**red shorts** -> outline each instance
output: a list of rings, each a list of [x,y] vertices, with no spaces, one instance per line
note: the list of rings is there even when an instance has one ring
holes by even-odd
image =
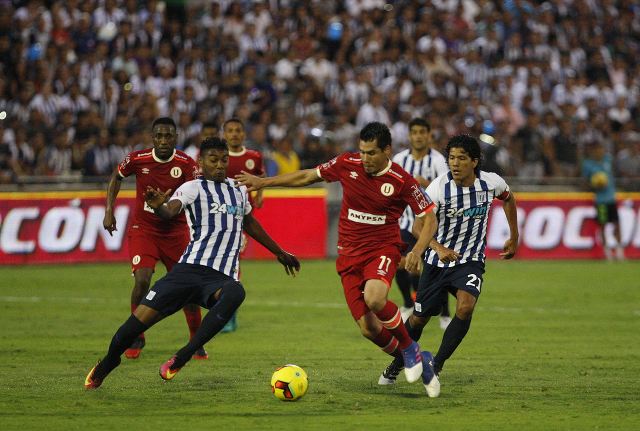
[[[376,279],[382,280],[387,286],[391,286],[401,256],[398,246],[390,246],[365,254],[357,256],[339,256],[336,261],[336,268],[338,273],[341,277],[345,298],[348,306],[354,319],[358,320],[368,312],[370,311],[365,302],[363,292],[364,286],[367,280]]]
[[[134,272],[139,268],[150,268],[154,269],[158,260],[162,261],[168,272],[177,263],[190,241],[190,236],[188,230],[167,234],[159,234],[141,231],[132,229],[129,233],[129,255],[131,260],[132,272]]]

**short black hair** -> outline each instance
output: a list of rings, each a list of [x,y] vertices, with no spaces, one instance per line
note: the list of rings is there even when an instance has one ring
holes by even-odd
[[[378,122],[370,122],[363,127],[360,133],[359,139],[367,143],[371,141],[376,140],[378,148],[384,149],[388,146],[391,146],[391,136],[389,128],[385,124]]]
[[[461,134],[452,137],[448,142],[445,152],[446,159],[448,160],[450,151],[453,148],[461,148],[469,155],[471,159],[476,159],[478,162],[474,170],[477,177],[480,173],[482,161],[482,154],[480,145],[477,139],[467,134]]]
[[[173,128],[177,130],[177,127],[175,121],[170,117],[159,117],[154,120],[152,124],[152,130],[157,125],[168,125],[173,126]]]
[[[219,130],[219,127],[217,123],[213,121],[207,121],[202,125],[202,129],[207,128],[213,128],[217,130]]]
[[[228,151],[228,146],[226,140],[216,137],[207,137],[201,142],[200,149],[200,156],[202,157],[204,153],[208,150],[213,150]]]
[[[414,126],[420,126],[424,127],[429,131],[431,131],[431,127],[430,123],[425,120],[426,119],[416,117],[410,120],[409,125],[409,129],[410,129]]]
[[[244,124],[241,119],[240,119],[236,117],[233,117],[225,121],[224,122],[222,126],[224,130],[227,124],[232,123],[239,123],[244,129]]]

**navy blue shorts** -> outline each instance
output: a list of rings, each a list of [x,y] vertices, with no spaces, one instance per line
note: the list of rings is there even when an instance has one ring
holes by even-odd
[[[208,309],[212,307],[216,301],[213,295],[226,283],[240,284],[231,277],[213,269],[202,265],[178,263],[162,278],[157,281],[141,302],[141,304],[149,307],[166,316],[170,315],[181,309],[187,304],[196,304]]]
[[[442,292],[447,291],[455,296],[458,290],[464,290],[477,298],[480,294],[483,279],[482,276],[485,270],[484,263],[476,261],[472,261],[446,268],[425,264],[419,282],[414,309],[414,314],[420,317],[439,315],[442,309]]]

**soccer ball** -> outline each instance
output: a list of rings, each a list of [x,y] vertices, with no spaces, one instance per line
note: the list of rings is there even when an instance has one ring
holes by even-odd
[[[596,189],[600,189],[606,187],[608,183],[608,177],[606,173],[602,171],[600,171],[595,173],[591,176],[590,180],[592,187]]]
[[[294,401],[302,397],[306,392],[308,388],[308,378],[306,372],[299,366],[292,364],[288,364],[276,369],[271,378],[271,389],[275,397],[283,401]]]

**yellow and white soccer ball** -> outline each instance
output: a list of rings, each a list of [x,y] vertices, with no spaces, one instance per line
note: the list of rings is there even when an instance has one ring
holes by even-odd
[[[600,189],[606,187],[608,184],[608,177],[606,173],[602,171],[600,171],[593,174],[590,179],[591,185],[592,187],[596,189]]]
[[[275,397],[284,401],[294,401],[302,397],[306,392],[308,388],[308,377],[306,372],[299,366],[292,364],[288,364],[276,369],[271,378],[271,389]]]

